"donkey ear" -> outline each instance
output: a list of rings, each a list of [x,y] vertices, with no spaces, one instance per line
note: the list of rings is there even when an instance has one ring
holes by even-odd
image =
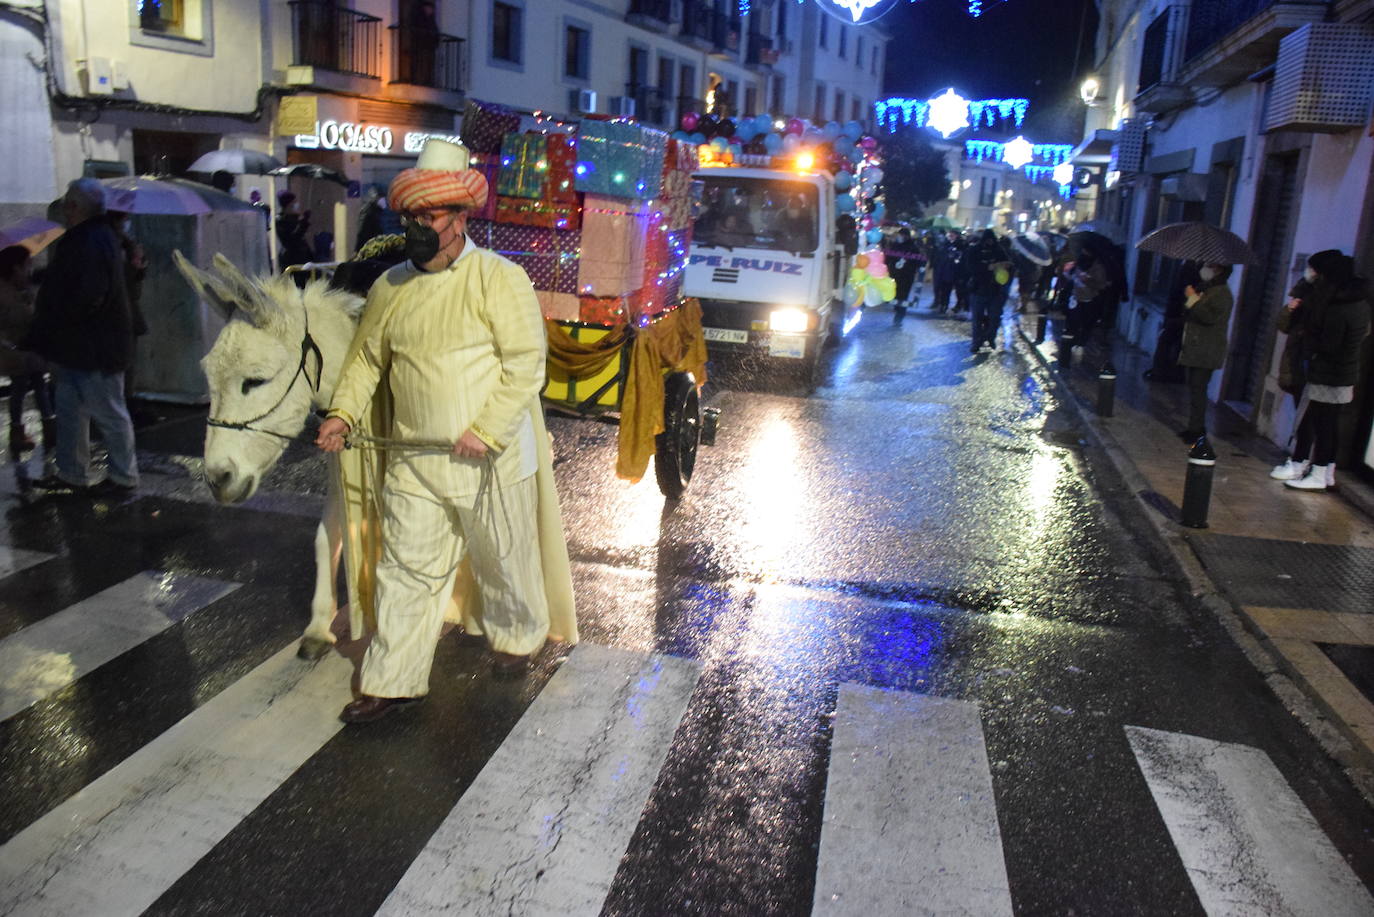
[[[173,250],[173,259],[177,268],[198,296],[210,303],[227,322],[239,306],[234,291],[217,276],[196,267],[178,250]]]
[[[247,277],[230,260],[220,253],[216,253],[212,262],[216,271],[234,293],[237,302],[247,315],[255,327],[266,327],[272,322],[284,316],[284,311],[279,303],[268,294],[258,282]]]

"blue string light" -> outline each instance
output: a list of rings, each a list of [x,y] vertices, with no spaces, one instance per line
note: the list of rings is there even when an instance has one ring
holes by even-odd
[[[894,133],[901,125],[926,126],[929,114],[930,100],[921,100],[901,97],[890,97],[874,103],[877,124]],[[1010,99],[987,99],[968,102],[969,125],[993,127],[1000,121],[1012,120],[1017,128],[1021,127],[1029,109],[1029,100],[1022,98]]]

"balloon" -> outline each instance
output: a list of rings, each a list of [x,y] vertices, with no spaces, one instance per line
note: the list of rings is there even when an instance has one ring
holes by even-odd
[[[869,283],[864,292],[864,306],[870,308],[875,307],[881,304],[885,301],[881,292],[875,285]]]
[[[896,286],[896,280],[890,277],[883,277],[875,280],[873,286],[877,288],[885,300],[891,300],[895,298]]]
[[[842,154],[847,158],[851,152],[855,149],[854,142],[845,136],[836,137],[832,142],[832,146],[836,153]]]
[[[883,263],[870,260],[868,271],[871,278],[884,278],[888,277],[888,267]]]
[[[864,288],[852,282],[845,285],[843,293],[844,302],[846,306],[851,308],[861,302],[864,292]]]
[[[784,137],[774,133],[769,133],[764,136],[763,141],[766,151],[770,154],[776,154],[784,145]]]
[[[853,267],[850,272],[849,283],[854,286],[859,287],[863,287],[867,282],[867,273],[864,269],[857,267]]]
[[[843,134],[852,144],[857,142],[863,137],[863,126],[856,120],[850,120],[844,125]]]
[[[710,141],[710,146],[715,152],[720,153],[728,152],[729,144],[725,137],[718,136]]]
[[[786,153],[791,153],[797,150],[801,145],[801,139],[797,134],[789,133],[782,138],[782,150]]]
[[[852,212],[855,208],[855,202],[852,196],[846,194],[836,197],[836,204],[837,210],[841,213],[847,213]]]
[[[803,133],[803,138],[809,142],[814,143],[822,139],[823,135],[821,130],[813,126],[805,129]]]
[[[728,147],[728,152],[734,157],[738,157],[742,155],[743,151],[742,145],[738,143],[731,143]]]
[[[690,135],[685,131],[679,130],[673,132],[670,136],[675,140],[681,142],[688,142],[690,139]]]
[[[834,183],[836,190],[842,192],[847,191],[852,187],[853,181],[852,175],[848,172],[841,171],[835,175]]]
[[[884,172],[880,167],[874,166],[870,166],[864,173],[865,180],[871,178],[875,184],[882,182],[885,176]]]
[[[717,129],[718,134],[727,137],[734,136],[737,132],[736,124],[733,120],[725,119],[718,122]]]
[[[681,118],[681,126],[684,131],[689,133],[695,131],[699,122],[699,115],[694,112],[685,112]]]
[[[874,219],[881,220],[885,215],[885,204],[881,201],[877,201],[871,211]]]
[[[850,155],[850,161],[856,165],[862,162],[864,155],[864,151],[861,149],[856,147]]]
[[[867,234],[867,239],[869,243],[876,244],[881,241],[883,235],[881,230],[874,228],[876,229],[870,229]]]
[[[859,146],[867,151],[871,151],[877,148],[878,144],[877,140],[871,136],[864,136],[859,142]]]
[[[702,115],[698,117],[697,130],[708,137],[714,136],[717,131],[718,121],[713,115]]]
[[[870,262],[869,255],[860,253],[862,254],[857,255],[855,259],[855,267],[862,269],[867,268]]]
[[[823,136],[828,140],[832,140],[839,136],[841,132],[841,127],[836,121],[830,121],[823,126],[822,131]]]
[[[772,130],[775,119],[771,114],[765,112],[758,115],[756,119],[760,124],[765,132]]]
[[[801,134],[805,128],[803,121],[797,118],[792,118],[787,123],[785,131],[788,134]]]
[[[699,146],[706,143],[706,138],[704,134],[700,132],[695,132],[689,137],[689,141],[694,144]]]

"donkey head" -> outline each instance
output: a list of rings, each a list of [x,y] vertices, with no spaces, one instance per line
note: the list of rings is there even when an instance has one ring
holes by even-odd
[[[221,313],[227,323],[201,364],[209,384],[211,425],[207,430],[204,454],[206,479],[217,501],[228,505],[249,499],[266,472],[276,463],[290,439],[301,432],[312,406],[313,386],[318,384],[321,369],[315,355],[308,355],[306,373],[302,373],[305,308],[303,295],[289,276],[258,280],[248,278],[222,255],[215,255],[212,271],[201,271],[178,252],[174,252],[175,264],[194,290]]]

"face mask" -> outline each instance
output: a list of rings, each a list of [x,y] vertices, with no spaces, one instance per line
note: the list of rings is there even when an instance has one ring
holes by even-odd
[[[1318,277],[1317,271],[1311,267],[1307,267],[1304,272],[1304,279],[1311,283],[1317,282]]]
[[[405,231],[405,255],[418,266],[432,261],[438,254],[440,250],[440,244],[439,233],[431,227],[424,226],[416,222],[408,222]]]
[[[1200,277],[1205,282],[1209,282],[1216,277],[1218,272],[1213,268],[1209,267],[1205,267],[1200,270]]]

